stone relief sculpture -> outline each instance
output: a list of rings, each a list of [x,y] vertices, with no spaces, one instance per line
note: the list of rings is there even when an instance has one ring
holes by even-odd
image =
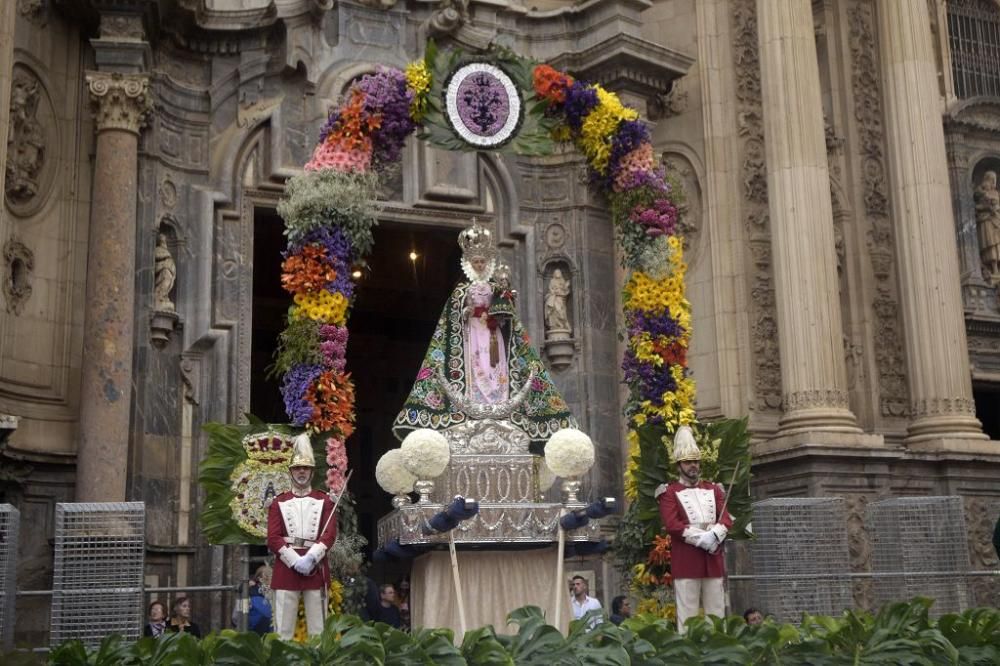
[[[173,312],[176,308],[170,296],[175,283],[176,275],[176,265],[167,243],[167,236],[163,233],[159,233],[155,251],[154,286],[155,310]]]
[[[985,172],[974,194],[976,217],[979,232],[980,254],[983,266],[983,274],[985,279],[995,286],[1000,282],[1000,193],[997,189],[997,171],[990,170]]]
[[[16,204],[22,204],[33,198],[39,190],[39,177],[45,162],[45,138],[43,128],[37,118],[37,114],[41,93],[41,87],[38,80],[25,74],[17,74],[12,81],[10,104],[10,124],[7,161],[5,166],[6,174],[5,189],[8,200]]]
[[[561,268],[555,268],[550,279],[545,299],[544,316],[546,327],[546,339],[567,339],[571,337],[572,329],[568,314],[567,301],[571,288],[569,280],[564,277]]]

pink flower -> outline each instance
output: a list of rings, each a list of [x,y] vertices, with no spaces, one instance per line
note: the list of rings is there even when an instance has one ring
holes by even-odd
[[[420,369],[416,378],[417,380],[421,380],[426,379],[432,376],[432,370],[428,367],[425,366]]]

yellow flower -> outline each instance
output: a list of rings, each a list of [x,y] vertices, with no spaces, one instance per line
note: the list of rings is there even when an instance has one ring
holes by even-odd
[[[624,106],[616,95],[605,90],[600,86],[594,86],[598,99],[598,104],[584,119],[580,133],[579,146],[595,170],[602,174],[606,172],[610,155],[612,138],[620,122],[627,120],[634,120],[638,118],[638,111]]]
[[[421,60],[410,63],[406,68],[405,75],[408,87],[415,93],[410,106],[410,116],[419,123],[426,111],[427,103],[427,94],[432,84],[432,76],[425,62]]]

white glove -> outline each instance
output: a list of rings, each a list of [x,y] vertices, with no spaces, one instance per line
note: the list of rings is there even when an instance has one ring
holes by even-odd
[[[710,531],[707,531],[700,535],[696,544],[697,547],[710,552],[714,552],[718,545],[718,538],[714,532]]]
[[[709,531],[715,534],[719,543],[725,540],[728,534],[728,529],[724,525],[717,523],[709,527]]]
[[[314,567],[315,561],[312,555],[307,553],[297,560],[293,566],[294,570],[302,575],[306,575],[310,574]]]

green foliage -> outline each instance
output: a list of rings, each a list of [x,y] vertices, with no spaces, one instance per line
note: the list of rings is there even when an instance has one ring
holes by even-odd
[[[355,258],[367,256],[373,245],[373,228],[377,222],[379,176],[374,173],[349,173],[331,169],[307,172],[288,181],[284,197],[277,206],[277,212],[285,221],[285,233],[290,241],[295,241],[310,231],[320,227],[340,227],[351,240]]]
[[[279,336],[278,343],[274,353],[274,362],[268,369],[268,378],[281,377],[293,367],[299,364],[319,365],[322,361],[319,339],[319,331],[321,324],[317,321],[307,317],[300,318],[288,318],[286,327]]]
[[[539,607],[525,607],[509,613],[508,620],[517,630],[509,635],[497,635],[492,626],[468,631],[458,648],[450,629],[419,629],[408,635],[381,623],[365,623],[353,616],[329,617],[323,634],[304,645],[283,642],[272,634],[264,637],[227,630],[209,635],[200,643],[185,633],[126,644],[117,636],[108,637],[95,649],[87,649],[77,640],[61,645],[50,652],[49,663],[63,666],[239,664],[269,666],[355,665],[532,666],[606,665],[661,666],[677,664],[817,666],[968,665],[1000,663],[1000,609],[982,608],[944,616],[935,622],[927,616],[931,600],[917,598],[911,602],[888,604],[876,614],[848,611],[837,617],[804,615],[799,625],[768,622],[750,628],[739,617],[690,619],[685,636],[677,633],[673,623],[653,616],[630,617],[620,627],[605,621],[590,629],[590,616],[571,623],[568,636],[547,624]],[[26,652],[2,655],[3,664],[31,664],[42,663]]]

